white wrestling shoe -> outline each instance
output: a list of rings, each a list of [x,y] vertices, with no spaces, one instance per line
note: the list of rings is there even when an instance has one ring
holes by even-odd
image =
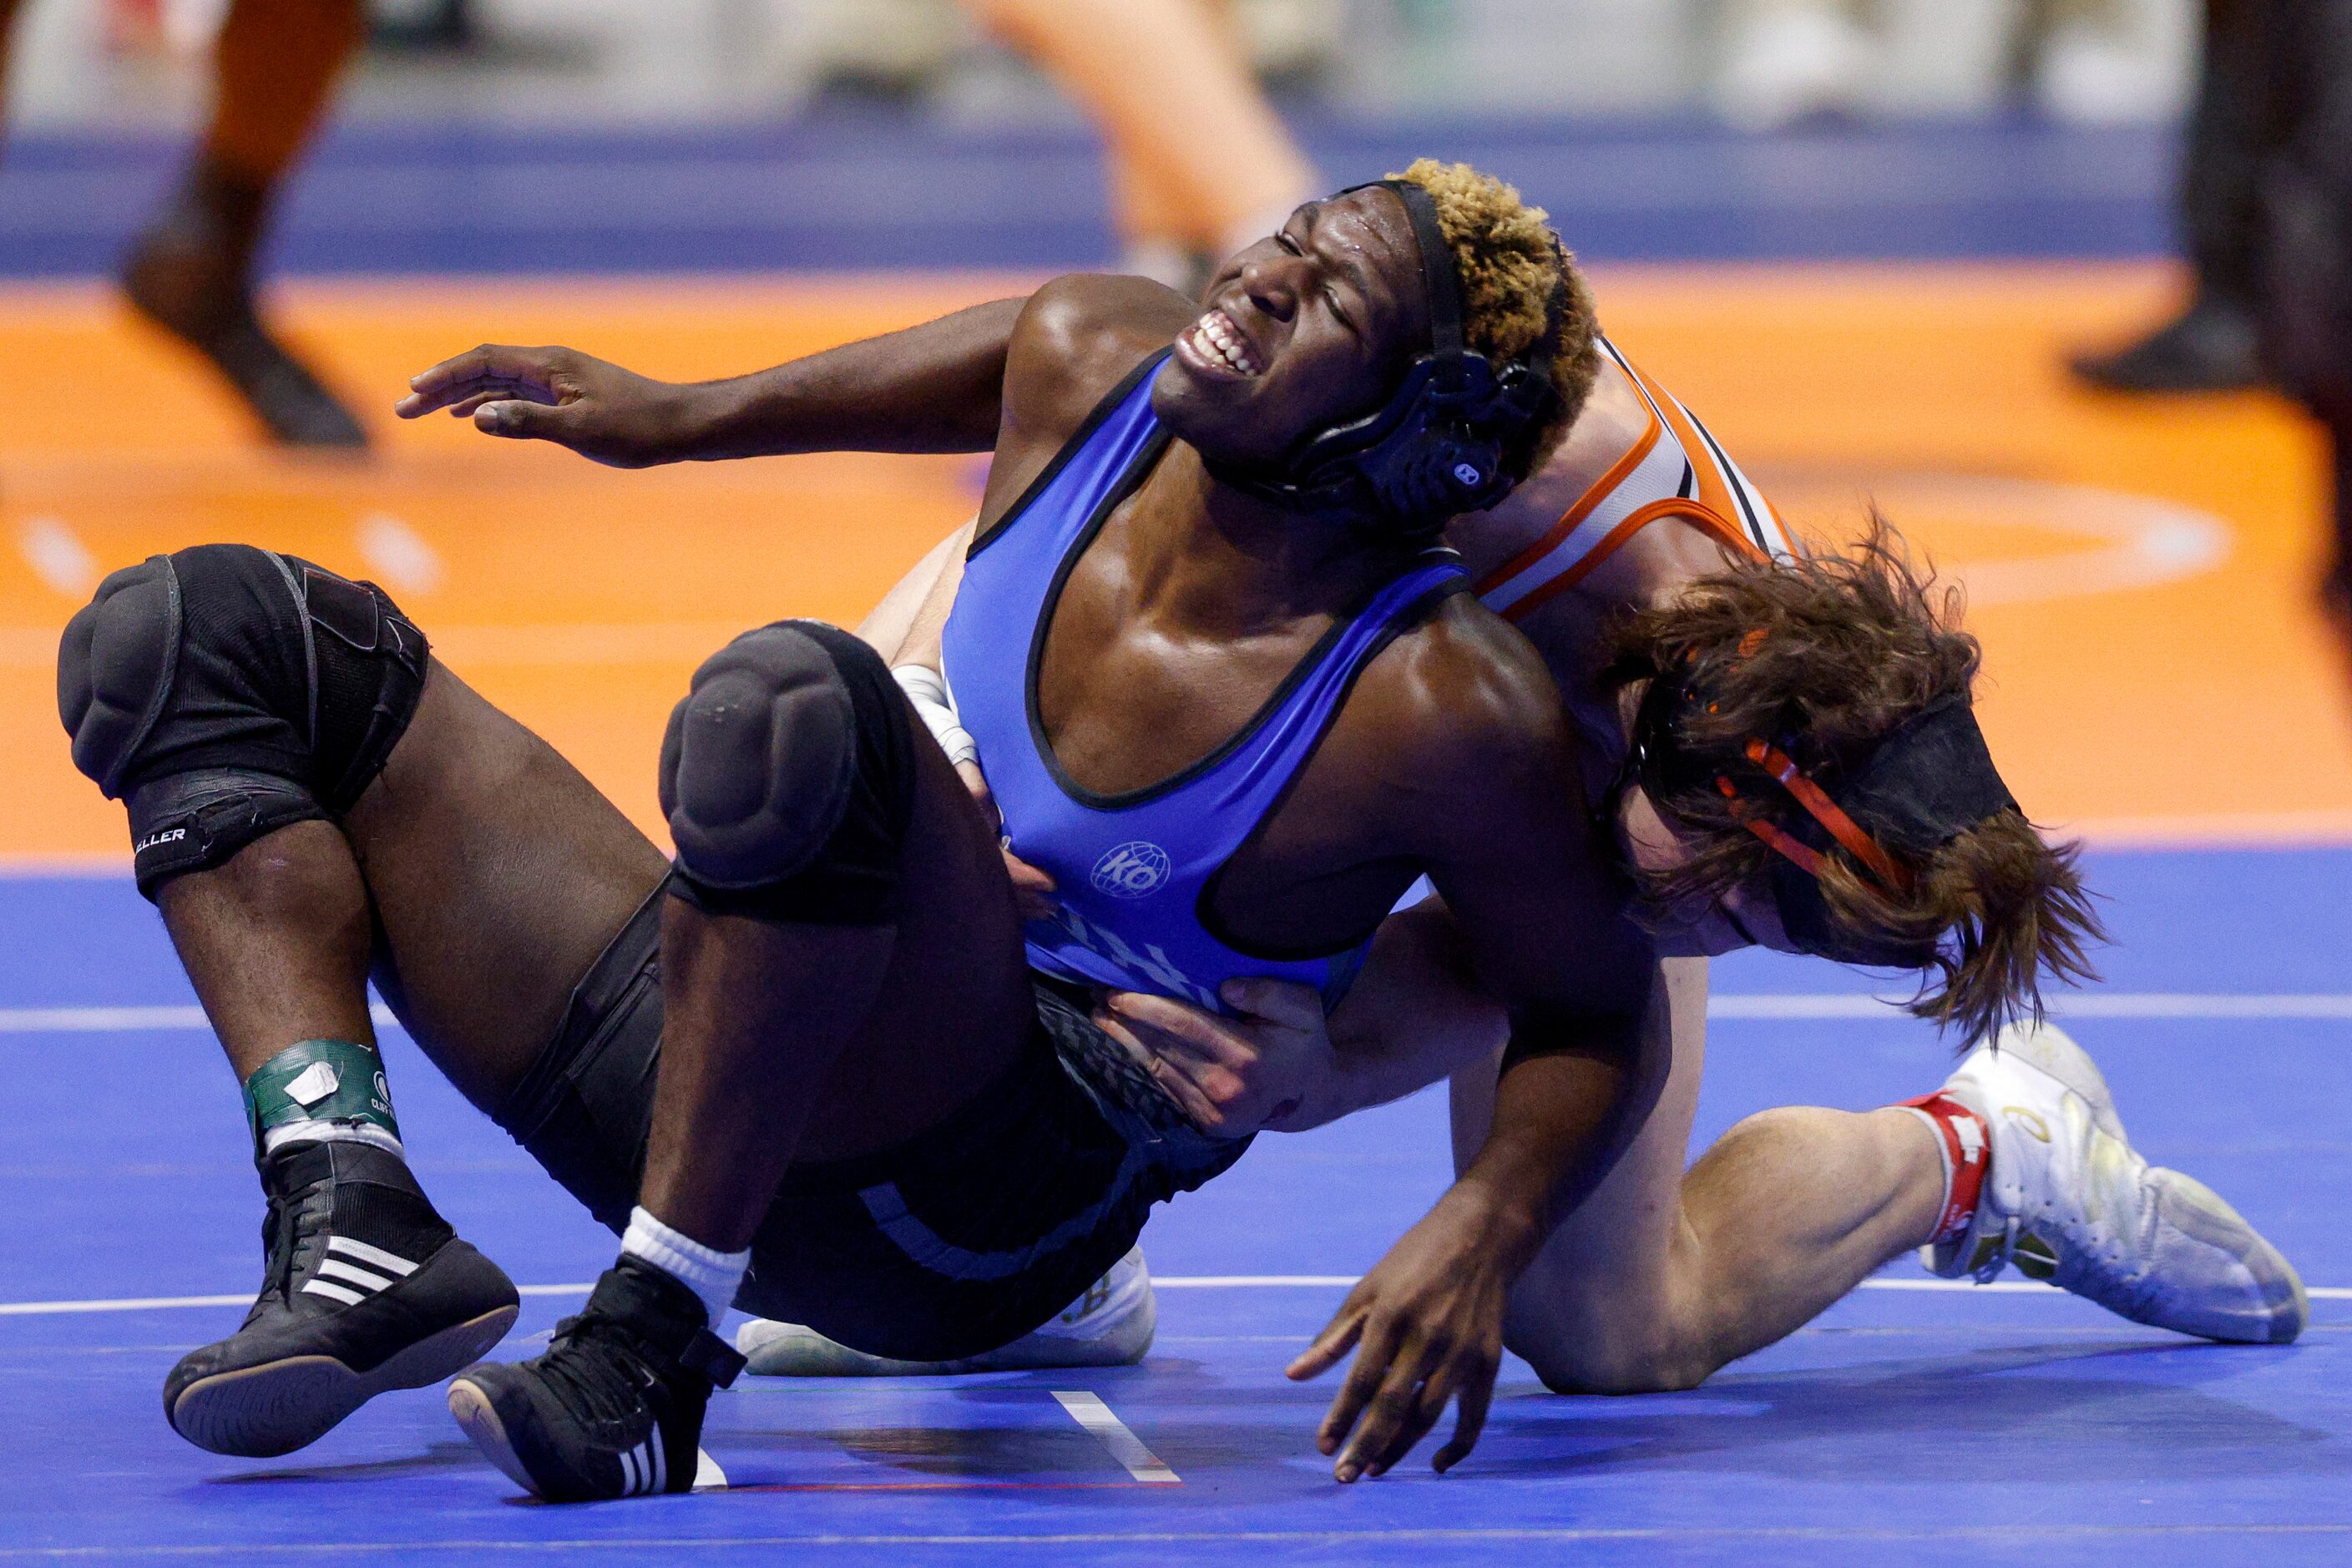
[[[1991,1159],[1976,1215],[1963,1237],[1921,1248],[1922,1263],[1934,1274],[1989,1282],[2011,1262],[2027,1277],[2056,1284],[2129,1320],[2208,1339],[2258,1343],[2291,1342],[2305,1328],[2309,1311],[2302,1281],[2286,1259],[2210,1188],[2173,1170],[2152,1166],[2131,1148],[2101,1074],[2087,1055],[2059,1028],[2014,1025],[1969,1057],[1942,1089],[1982,1117],[1990,1132]]]
[[[1029,1334],[982,1355],[944,1362],[909,1362],[873,1355],[844,1346],[803,1325],[752,1318],[738,1330],[735,1345],[751,1374],[774,1376],[909,1376],[1134,1364],[1150,1349],[1156,1330],[1156,1301],[1140,1247],[1131,1250],[1059,1316]]]

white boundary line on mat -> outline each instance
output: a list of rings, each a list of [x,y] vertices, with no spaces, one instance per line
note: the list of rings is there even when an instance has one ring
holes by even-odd
[[[1181,1485],[1181,1478],[1143,1444],[1100,1396],[1091,1392],[1055,1390],[1054,1397],[1078,1425],[1097,1438],[1136,1481],[1153,1485]]]
[[[2113,1018],[2147,1018],[2232,1020],[2276,1019],[2352,1020],[2352,994],[2274,994],[2089,992],[2053,998],[2050,1013],[2060,1021]],[[1829,994],[1718,994],[1709,997],[1707,1016],[1712,1020],[1865,1021],[1896,1019],[1903,999],[1836,993]]]
[[[251,1294],[0,1302],[0,1317],[64,1315],[251,1305]],[[1358,1283],[1356,1276],[1234,1275],[1154,1277],[1152,1285],[1159,1289],[1344,1289]],[[2040,1296],[2055,1300],[2067,1294],[2054,1287],[2029,1280],[2005,1280],[1981,1285],[1967,1280],[1904,1278],[1866,1279],[1860,1289],[1912,1292],[1959,1292],[1984,1291]],[[518,1292],[524,1297],[584,1296],[593,1288],[587,1282],[520,1286]],[[2352,1300],[2352,1288],[2309,1288],[2305,1293],[2313,1300]]]

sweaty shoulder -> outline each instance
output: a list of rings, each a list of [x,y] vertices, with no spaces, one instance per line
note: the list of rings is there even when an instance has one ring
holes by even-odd
[[[1195,308],[1177,292],[1144,279],[1076,273],[1052,280],[1031,295],[1017,320],[1008,344],[998,437],[982,510],[982,532],[1020,496],[1110,391],[1146,357],[1168,345],[1195,314]]]
[[[1553,776],[1571,761],[1571,734],[1555,682],[1544,661],[1524,637],[1465,593],[1443,600],[1424,622],[1402,635],[1366,668],[1349,706],[1396,763],[1398,773],[1428,781],[1456,780],[1488,786]]]
[[[1176,291],[1141,278],[1077,273],[1052,280],[1031,296],[1017,321],[1008,348],[1003,402],[1008,420],[1017,417],[1043,432],[1075,430],[1098,403],[1142,358],[1168,345],[1198,311]]]

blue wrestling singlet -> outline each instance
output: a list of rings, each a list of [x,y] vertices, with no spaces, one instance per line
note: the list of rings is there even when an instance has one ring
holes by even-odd
[[[1065,582],[1109,515],[1146,478],[1171,438],[1150,409],[1150,387],[1165,354],[1148,360],[1110,393],[993,530],[973,545],[944,637],[944,673],[1003,816],[1009,848],[1055,879],[1057,915],[1027,926],[1027,955],[1034,970],[1066,982],[1162,994],[1223,1012],[1217,988],[1230,977],[1267,976],[1316,986],[1333,1005],[1360,964],[1363,947],[1307,959],[1254,957],[1218,940],[1202,917],[1214,876],[1273,809],[1316,749],[1363,665],[1436,596],[1460,586],[1465,572],[1452,552],[1435,548],[1380,590],[1354,618],[1335,624],[1245,726],[1205,757],[1157,784],[1108,797],[1087,790],[1063,773],[1039,718],[1036,691],[1048,630]]]

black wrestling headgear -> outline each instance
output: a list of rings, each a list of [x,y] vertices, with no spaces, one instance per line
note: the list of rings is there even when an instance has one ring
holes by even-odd
[[[1921,968],[1934,962],[1935,942],[1906,943],[1871,939],[1837,922],[1819,887],[1820,855],[1836,843],[1892,892],[1906,887],[1909,874],[1885,852],[1888,846],[1916,859],[1930,856],[1958,835],[2017,805],[1994,766],[1967,696],[1954,695],[1932,703],[1881,739],[1853,772],[1824,787],[1789,756],[1790,741],[1750,740],[1745,751],[1749,764],[1797,802],[1800,812],[1767,813],[1729,773],[1716,773],[1710,786],[1730,800],[1744,824],[1776,852],[1770,880],[1784,931],[1801,950],[1843,963],[1870,966]],[[1685,681],[1654,679],[1635,723],[1635,766],[1654,803],[1708,784],[1709,768],[1677,743],[1676,729],[1698,699]]]
[[[1287,509],[1355,523],[1409,539],[1433,537],[1456,514],[1492,508],[1518,482],[1506,471],[1505,454],[1552,415],[1558,395],[1547,363],[1527,359],[1496,365],[1465,345],[1462,288],[1432,196],[1417,182],[1393,177],[1350,187],[1337,195],[1377,187],[1393,191],[1402,202],[1414,230],[1431,319],[1431,351],[1415,359],[1385,405],[1360,417],[1307,435],[1282,461],[1264,467],[1210,464],[1217,479]],[[1549,311],[1554,326],[1567,305],[1565,264]]]

